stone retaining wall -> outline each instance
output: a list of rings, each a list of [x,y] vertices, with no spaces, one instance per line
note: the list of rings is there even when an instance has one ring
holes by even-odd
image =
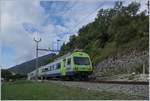
[[[109,58],[99,63],[94,70],[94,73],[93,74],[97,76],[101,75],[98,73],[101,72],[111,69],[117,70],[122,69],[129,71],[133,70],[136,67],[141,65],[144,66],[147,71],[149,70],[149,54],[148,50],[146,50],[142,52],[133,51],[127,54],[114,57]]]

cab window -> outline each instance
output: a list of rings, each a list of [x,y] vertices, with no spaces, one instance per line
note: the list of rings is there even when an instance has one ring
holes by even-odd
[[[74,57],[73,60],[74,58],[74,63],[77,65],[90,65],[90,61],[88,57]]]

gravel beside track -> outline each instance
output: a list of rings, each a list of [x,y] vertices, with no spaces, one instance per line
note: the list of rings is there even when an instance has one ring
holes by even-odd
[[[94,90],[103,91],[107,91],[119,93],[124,93],[132,95],[145,96],[147,99],[149,96],[149,85],[145,85],[139,84],[138,85],[134,84],[119,84],[103,83],[94,83],[78,81],[59,81],[52,80],[48,81],[48,82],[60,84],[71,87],[75,87],[82,88],[89,90]]]

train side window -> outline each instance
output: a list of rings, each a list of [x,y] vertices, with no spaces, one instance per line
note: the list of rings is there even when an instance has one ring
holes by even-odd
[[[67,65],[70,65],[71,63],[71,58],[68,58],[67,61]]]
[[[60,69],[61,65],[60,67],[60,63],[57,63],[57,69]]]
[[[52,71],[52,64],[50,67],[50,71]]]
[[[54,66],[53,64],[51,70],[54,70]]]
[[[49,70],[51,71],[52,70],[52,66],[50,66]]]
[[[42,71],[43,72],[46,70],[43,68]]]
[[[53,70],[55,70],[55,65],[53,65]]]
[[[49,66],[49,71],[51,71],[51,66]]]
[[[66,60],[67,59],[62,60],[65,62]]]
[[[54,65],[54,70],[58,69],[57,68],[57,64]]]
[[[48,71],[48,68],[45,68],[45,71]]]

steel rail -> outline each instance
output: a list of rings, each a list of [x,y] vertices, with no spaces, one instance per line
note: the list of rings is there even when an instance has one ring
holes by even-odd
[[[128,84],[141,85],[149,85],[149,82],[143,81],[106,81],[102,80],[98,81],[90,80],[92,81],[83,81],[83,82],[96,83],[104,83],[117,84]]]

